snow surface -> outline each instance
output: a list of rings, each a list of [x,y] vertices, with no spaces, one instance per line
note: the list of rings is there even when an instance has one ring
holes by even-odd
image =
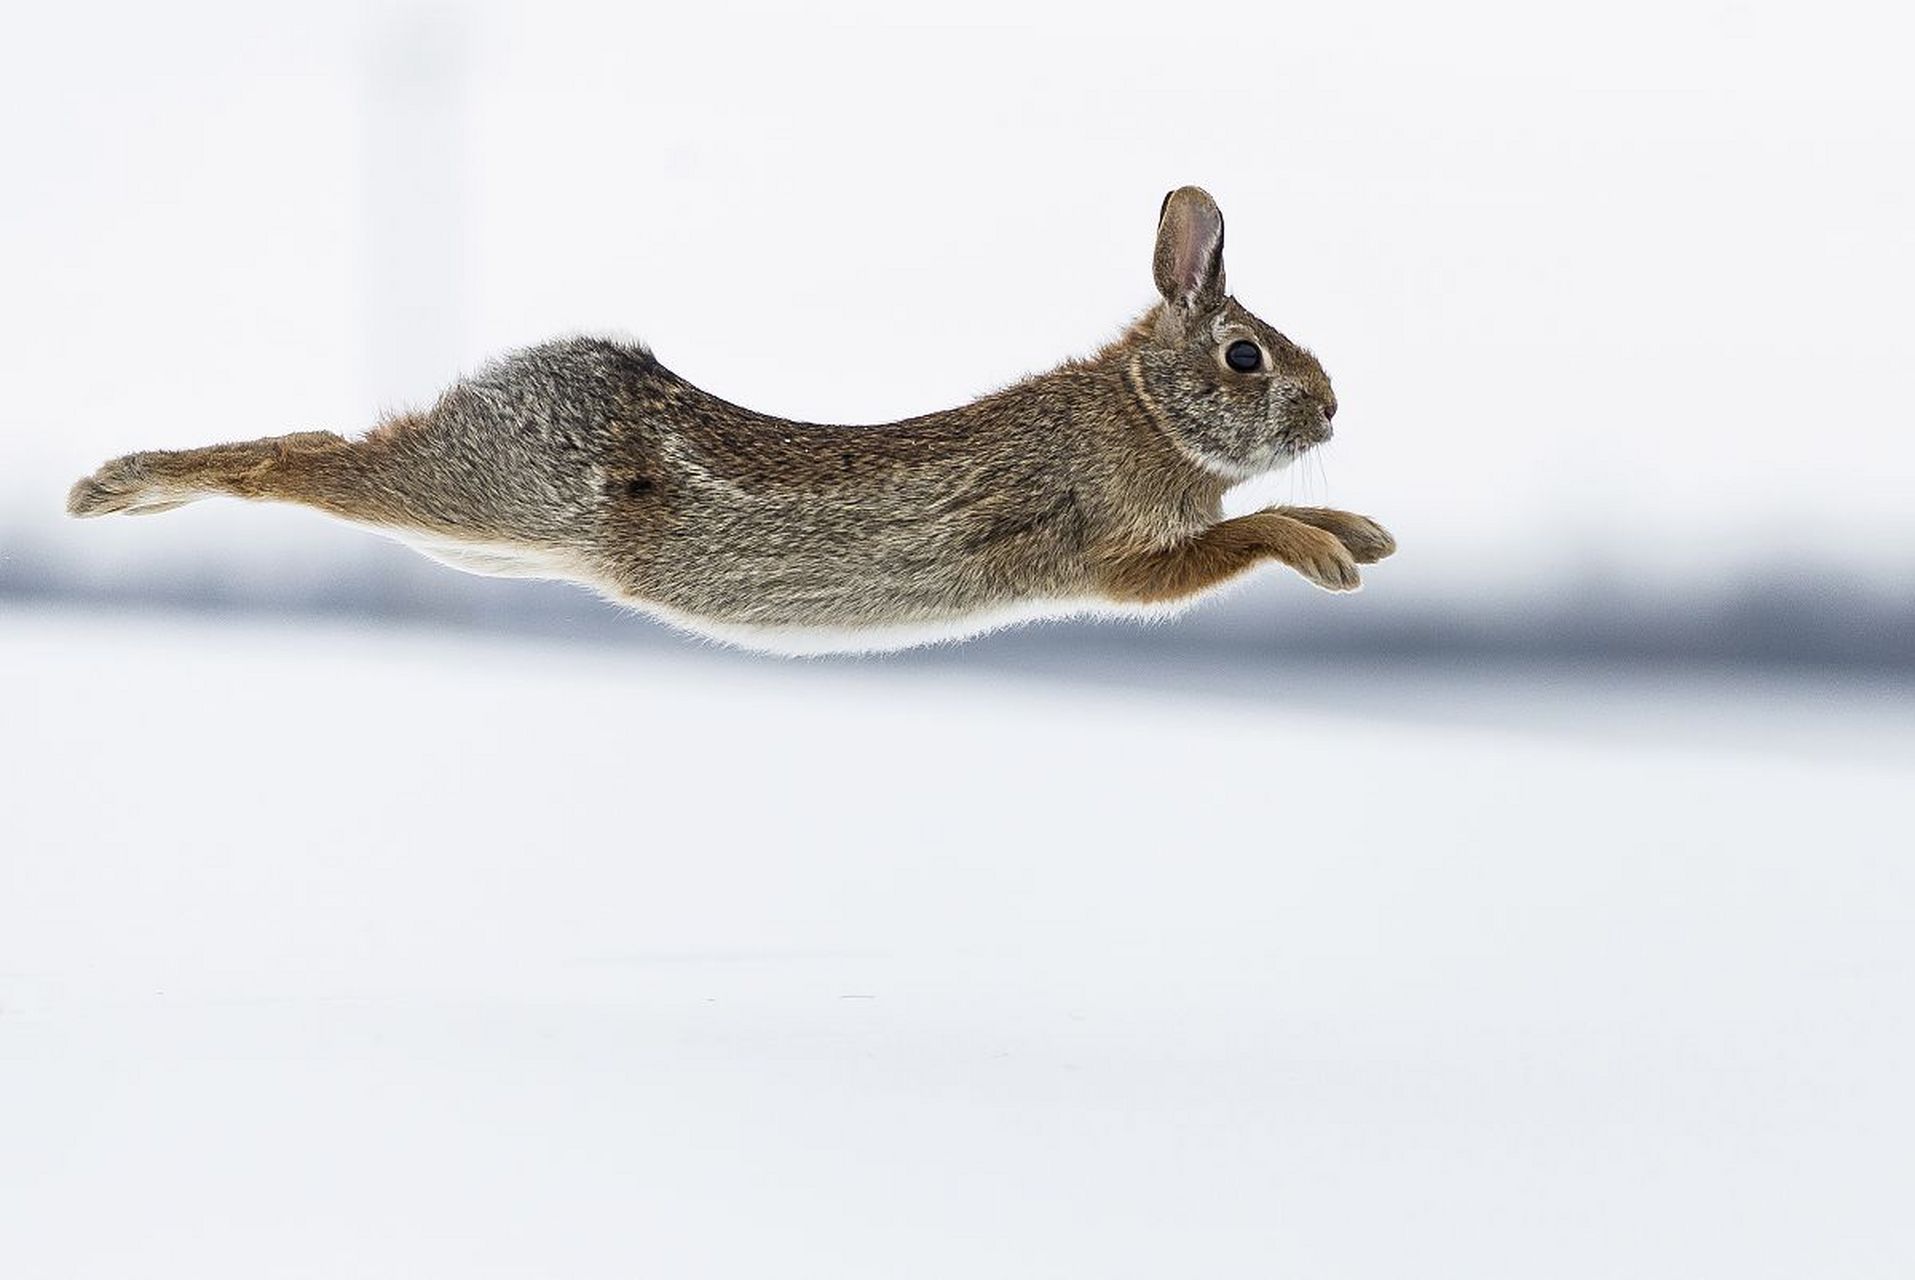
[[[0,1268],[8,1277],[1307,1277],[1906,1276],[1915,1265],[1909,1153],[1915,1138],[1915,881],[1907,814],[1915,746],[1909,691],[1797,679],[1644,682],[1570,671],[1499,680],[1301,668],[1294,706],[921,666],[771,663],[689,648],[637,653],[387,633],[13,611],[0,616],[0,832]]]

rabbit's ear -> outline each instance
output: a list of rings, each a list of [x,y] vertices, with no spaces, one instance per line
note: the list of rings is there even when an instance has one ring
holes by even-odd
[[[1204,310],[1221,302],[1224,295],[1224,272],[1222,256],[1224,232],[1222,215],[1212,197],[1200,187],[1184,186],[1167,194],[1162,205],[1154,259],[1154,273],[1157,286],[1167,301],[1187,310]]]

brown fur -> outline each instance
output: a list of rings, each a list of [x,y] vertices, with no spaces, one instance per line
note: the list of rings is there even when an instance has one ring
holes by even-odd
[[[514,355],[448,390],[430,410],[393,419],[354,441],[324,431],[115,459],[73,487],[68,508],[75,515],[158,512],[210,494],[301,503],[393,534],[464,569],[575,580],[699,630],[778,649],[795,628],[829,628],[833,647],[883,647],[894,629],[979,630],[1003,611],[1060,612],[1184,601],[1267,560],[1284,563],[1327,590],[1356,588],[1357,566],[1391,554],[1392,538],[1367,518],[1319,508],[1281,508],[1223,521],[1220,500],[1231,484],[1287,462],[1328,436],[1337,402],[1320,364],[1223,293],[1222,217],[1202,190],[1184,187],[1165,198],[1152,266],[1163,300],[1102,351],[955,409],[876,428],[793,423],[734,406],[682,381],[641,346],[597,339],[562,340]],[[1246,341],[1259,350],[1261,366],[1247,373],[1230,367],[1223,352]]]

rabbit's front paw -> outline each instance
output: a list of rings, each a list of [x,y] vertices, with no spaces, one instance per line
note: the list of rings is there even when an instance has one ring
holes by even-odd
[[[1294,519],[1329,533],[1339,540],[1358,564],[1375,563],[1393,554],[1396,549],[1395,538],[1376,521],[1358,514],[1334,509],[1285,507],[1278,510]]]
[[[1395,539],[1386,529],[1372,519],[1352,513],[1338,513],[1344,518],[1338,525],[1327,530],[1340,540],[1358,564],[1369,564],[1377,562],[1393,554],[1396,549]]]
[[[1351,591],[1360,587],[1361,581],[1356,559],[1340,539],[1326,530],[1307,526],[1297,529],[1282,554],[1283,561],[1314,584],[1326,590],[1336,592]]]

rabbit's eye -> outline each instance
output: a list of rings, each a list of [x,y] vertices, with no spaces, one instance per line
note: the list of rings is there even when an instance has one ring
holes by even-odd
[[[1230,344],[1224,352],[1225,361],[1232,370],[1243,373],[1255,372],[1262,366],[1262,351],[1256,343],[1246,340],[1240,340]]]

